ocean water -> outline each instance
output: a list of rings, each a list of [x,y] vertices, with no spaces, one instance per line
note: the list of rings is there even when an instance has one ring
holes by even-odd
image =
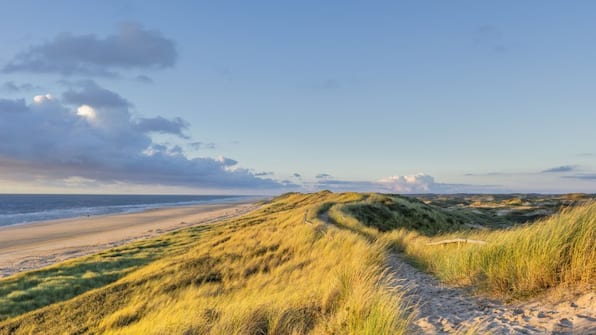
[[[250,198],[242,196],[181,195],[46,195],[0,194],[0,226],[33,222],[38,221],[77,217],[121,213],[138,212],[154,208],[186,206],[196,204],[232,202]]]

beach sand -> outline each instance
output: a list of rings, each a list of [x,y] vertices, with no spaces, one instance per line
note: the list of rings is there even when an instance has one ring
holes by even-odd
[[[257,208],[255,203],[242,202],[221,204],[206,204],[184,207],[155,209],[137,213],[121,214],[74,218],[0,227],[0,278],[23,271],[36,269],[68,259],[90,254],[112,247],[124,244],[128,242],[151,237],[170,231],[198,224],[210,223],[244,214]]]

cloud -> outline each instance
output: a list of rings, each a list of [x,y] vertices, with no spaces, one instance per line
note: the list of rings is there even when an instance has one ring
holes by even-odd
[[[581,157],[592,157],[596,156],[596,153],[591,153],[586,152],[582,153],[579,153],[578,156]]]
[[[116,76],[118,70],[141,69],[161,69],[174,66],[177,58],[177,52],[173,41],[163,36],[159,31],[149,30],[136,23],[127,23],[119,25],[118,33],[101,38],[94,34],[82,35],[75,35],[68,33],[61,33],[49,42],[31,46],[17,54],[3,69],[4,73],[23,72],[48,73],[58,73],[64,75],[83,75]]]
[[[122,116],[129,117],[129,112],[112,112],[115,110],[121,109],[126,110],[133,105],[119,94],[101,87],[93,81],[83,81],[69,85],[79,88],[75,91],[72,87],[62,95],[63,102],[70,105],[79,106],[77,110],[79,116],[88,116],[97,115],[95,109],[105,109],[110,113],[104,113],[103,119],[112,125],[117,122],[126,121],[117,117],[118,115]],[[141,132],[146,133],[152,133],[170,134],[178,136],[187,139],[189,137],[182,132],[190,127],[188,122],[180,118],[176,118],[169,120],[159,116],[151,118],[139,118],[134,121],[134,127]],[[98,119],[95,116],[87,119]]]
[[[198,141],[196,142],[192,142],[188,144],[194,149],[197,150],[205,149],[209,149],[211,150],[216,148],[216,144],[212,142],[202,142]]]
[[[135,127],[140,131],[145,133],[150,132],[165,134],[169,134],[176,135],[182,138],[188,139],[189,137],[182,132],[189,128],[189,123],[181,118],[177,117],[171,120],[166,119],[160,116],[152,118],[141,118],[136,121]]]
[[[274,190],[285,186],[272,179],[260,178],[247,169],[239,167],[237,161],[226,157],[211,158],[207,157],[187,158],[180,147],[154,142],[149,133],[156,131],[179,132],[186,123],[180,119],[168,120],[162,117],[134,119],[126,104],[100,103],[96,106],[91,102],[74,106],[71,99],[67,105],[50,94],[36,96],[31,104],[22,99],[10,100],[0,98],[0,175],[13,181],[51,180],[81,180],[105,183],[122,183],[149,185],[162,185],[212,189],[227,189]],[[96,97],[91,94],[90,101]]]
[[[298,179],[302,179],[302,175],[298,173],[294,173],[293,176],[294,177]]]
[[[378,183],[384,187],[392,192],[399,193],[423,193],[430,192],[436,185],[433,177],[429,175],[423,173],[419,173],[414,175],[398,176],[393,176],[379,180]]]
[[[322,173],[315,176],[316,179],[326,179],[331,178],[333,177],[329,174],[325,173]]]
[[[554,173],[569,172],[574,171],[577,169],[577,165],[564,165],[566,166],[561,166],[555,167],[541,171],[541,173]]]
[[[2,90],[9,92],[15,93],[25,91],[31,91],[39,89],[42,89],[38,86],[37,86],[27,83],[22,84],[18,84],[13,81],[6,81],[2,86]]]
[[[577,175],[573,175],[563,176],[563,178],[572,179],[584,180],[591,181],[596,181],[596,174],[575,174]]]
[[[479,185],[438,183],[432,176],[422,173],[412,175],[392,176],[375,181],[353,181],[326,179],[318,180],[313,186],[318,189],[330,189],[336,191],[351,191],[370,192],[393,193],[411,194],[428,193],[467,193],[498,192],[502,191],[498,185]]]
[[[255,173],[255,176],[272,176],[274,173],[270,171],[268,172],[261,172]]]
[[[7,114],[12,113],[20,113],[28,110],[28,108],[24,99],[11,100],[9,99],[0,99],[0,113],[3,113],[2,112]],[[2,122],[2,119],[0,119],[0,122]]]
[[[116,93],[101,87],[93,81],[85,81],[74,84],[80,88],[76,91],[71,89],[62,94],[62,98],[65,103],[75,105],[87,104],[94,107],[123,108],[131,107],[132,104]]]
[[[215,159],[215,160],[221,164],[226,167],[231,167],[237,165],[238,162],[237,161],[226,157],[220,156]]]

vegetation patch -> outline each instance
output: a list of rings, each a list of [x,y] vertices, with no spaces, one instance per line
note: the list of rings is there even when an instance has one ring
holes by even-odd
[[[409,310],[395,293],[395,285],[387,280],[384,271],[386,248],[380,243],[371,243],[367,238],[326,224],[317,219],[320,204],[362,200],[362,195],[323,192],[309,195],[287,194],[264,205],[261,209],[242,217],[206,227],[199,236],[191,237],[189,229],[167,237],[168,243],[150,261],[127,270],[111,281],[70,299],[0,322],[0,334],[57,333],[162,334],[402,334],[406,329]],[[101,263],[90,269],[80,269],[81,277],[95,278],[104,275],[107,264]],[[136,255],[125,248],[102,253],[104,258],[118,254],[114,259]],[[23,279],[34,280],[34,273],[24,273]],[[54,268],[61,272],[68,264],[57,264]],[[75,262],[87,263],[90,259],[80,259]]]
[[[572,206],[558,213],[535,222],[520,225],[510,221],[506,228],[501,228],[504,222],[502,218],[490,223],[491,217],[473,213],[467,214],[424,204],[412,199],[385,195],[373,195],[361,201],[334,205],[329,210],[329,217],[340,226],[362,234],[372,241],[384,241],[394,250],[404,252],[414,264],[434,274],[443,281],[451,284],[468,286],[509,299],[517,299],[533,296],[550,288],[560,286],[593,285],[596,272],[596,202],[587,202],[577,207]],[[500,201],[519,205],[518,197],[508,201],[504,199]],[[463,243],[441,244],[436,242],[455,240]],[[487,244],[465,243],[465,239],[482,242]]]

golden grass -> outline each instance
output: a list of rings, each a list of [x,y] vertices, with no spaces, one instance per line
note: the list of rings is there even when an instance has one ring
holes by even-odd
[[[593,285],[596,275],[596,203],[590,203],[581,207],[566,210],[549,218],[513,228],[481,231],[467,229],[463,230],[455,226],[452,233],[439,233],[430,237],[415,229],[399,228],[384,233],[372,227],[364,225],[349,214],[354,210],[346,210],[344,205],[332,206],[329,212],[331,218],[353,231],[357,231],[371,240],[383,241],[392,246],[394,250],[403,251],[414,263],[437,276],[443,281],[451,284],[472,286],[484,291],[506,298],[521,298],[533,296],[549,288],[571,286]],[[487,241],[488,245],[456,244],[429,246],[429,242],[461,237],[471,239]]]
[[[190,243],[204,231],[207,227],[196,227],[187,230],[171,233],[149,240],[136,242],[95,254],[67,261],[38,270],[18,274],[0,280],[0,321],[54,303],[66,300],[95,288],[102,287],[115,281],[136,269],[157,259],[179,253],[186,249]]]
[[[457,284],[470,284],[499,295],[516,298],[534,295],[546,289],[562,285],[569,286],[593,284],[596,272],[596,203],[565,211],[550,218],[508,230],[461,233],[457,235],[487,241],[489,245],[476,245],[426,246],[428,239],[398,232],[392,237],[388,237],[401,245],[405,252],[444,281]],[[449,238],[457,234],[453,234],[434,239]]]
[[[316,218],[322,204],[359,200],[362,196],[355,194],[333,194],[322,192],[312,195],[290,194],[278,198],[249,215],[205,228],[200,235],[191,236],[183,231],[173,237],[175,242],[186,245],[183,252],[171,253],[132,271],[113,283],[94,289],[67,301],[59,302],[0,323],[0,334],[59,333],[154,334],[404,334],[409,316],[394,286],[383,273],[387,246],[379,242],[371,242],[357,234],[326,225]],[[93,279],[97,275],[102,275],[101,269],[92,272],[82,272],[81,277]],[[305,224],[305,215],[313,224]]]

